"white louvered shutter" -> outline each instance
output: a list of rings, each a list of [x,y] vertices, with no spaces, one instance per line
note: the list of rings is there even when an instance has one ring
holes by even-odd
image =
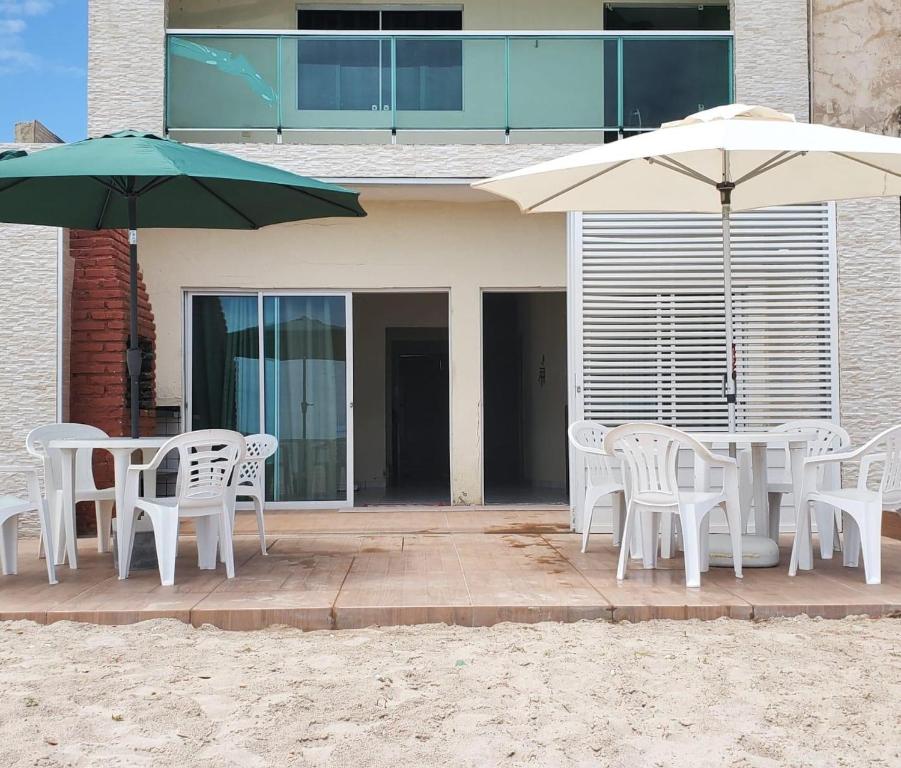
[[[762,430],[793,419],[832,419],[837,412],[833,375],[835,371],[836,334],[833,302],[835,273],[833,269],[831,211],[827,204],[776,208],[732,215],[733,326],[738,370],[738,400],[736,408],[736,430],[745,431]]]
[[[689,430],[727,430],[730,414],[722,393],[726,364],[721,217],[707,214],[582,214],[576,246],[582,262],[576,273],[580,281],[581,315],[581,399],[585,417],[610,425],[639,420],[663,423]],[[734,214],[732,220],[733,325],[739,388],[735,416],[738,431],[762,428],[798,418],[831,418],[836,411],[833,371],[835,344],[831,209],[826,205],[805,205]]]

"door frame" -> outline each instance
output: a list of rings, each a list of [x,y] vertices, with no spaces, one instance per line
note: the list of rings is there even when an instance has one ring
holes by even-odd
[[[257,297],[260,363],[259,369],[260,413],[260,429],[265,430],[265,387],[263,300],[271,296],[340,297],[345,299],[345,358],[346,414],[346,499],[319,501],[266,501],[267,508],[279,510],[330,509],[341,509],[353,507],[354,491],[353,398],[353,309],[352,292],[347,290],[261,289],[207,288],[198,289],[183,288],[183,298],[182,378],[183,384],[181,415],[183,425],[190,427],[192,418],[192,399],[189,395],[192,390],[193,347],[192,338],[192,297],[200,295]],[[238,509],[249,509],[253,506],[251,502],[238,502]]]
[[[498,293],[553,293],[564,294],[566,298],[566,311],[569,312],[569,306],[571,290],[567,273],[567,286],[480,286],[479,305],[479,374],[480,384],[479,421],[481,453],[480,462],[480,474],[481,496],[483,505],[488,506],[485,494],[485,401],[484,378],[484,306],[485,294]],[[573,342],[572,329],[567,316],[566,332],[567,356],[567,389],[569,393],[573,376],[571,354]],[[569,481],[569,497],[573,497],[572,470],[572,458],[570,454],[567,458],[567,474]],[[567,404],[569,422],[573,420],[571,398],[568,397]],[[547,503],[537,505],[547,507]],[[570,262],[567,253],[567,266]]]

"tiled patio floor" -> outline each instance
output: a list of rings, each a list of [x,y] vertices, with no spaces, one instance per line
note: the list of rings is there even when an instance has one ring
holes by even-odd
[[[161,587],[157,571],[135,571],[126,582],[116,579],[110,555],[97,555],[92,538],[79,541],[80,569],[59,568],[60,585],[48,586],[43,563],[36,558],[36,540],[21,540],[19,576],[0,577],[0,619],[64,620],[123,623],[168,616],[198,625],[209,623],[228,629],[253,629],[275,624],[317,629],[439,622],[486,626],[502,621],[575,620],[593,618],[634,621],[656,618],[763,618],[804,613],[832,618],[855,614],[879,616],[901,613],[901,541],[883,540],[883,585],[866,587],[861,570],[842,568],[840,556],[792,579],[787,576],[788,541],[783,548],[783,565],[775,569],[747,570],[744,580],[736,580],[730,571],[715,568],[703,576],[701,590],[686,590],[680,560],[664,561],[665,567],[652,572],[633,567],[623,585],[615,580],[616,553],[607,536],[593,536],[589,553],[580,554],[578,537],[568,532],[568,511],[559,509],[477,509],[461,511],[430,508],[340,513],[333,512],[269,513],[269,556],[259,553],[253,518],[240,515],[236,543],[236,579],[227,581],[222,566],[215,572],[197,570],[192,537],[182,537],[174,587]]]

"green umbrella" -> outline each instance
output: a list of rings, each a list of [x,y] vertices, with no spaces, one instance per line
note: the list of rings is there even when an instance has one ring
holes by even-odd
[[[252,229],[283,222],[337,216],[365,216],[355,192],[282,170],[137,131],[123,131],[22,156],[6,157],[0,163],[0,222],[87,229],[128,228],[130,248],[130,338],[127,359],[131,388],[131,435],[138,436],[138,388],[142,359],[137,341],[137,228],[189,228]]]

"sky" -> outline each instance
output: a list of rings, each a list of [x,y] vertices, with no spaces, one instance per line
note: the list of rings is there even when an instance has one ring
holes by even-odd
[[[13,140],[14,123],[37,119],[66,141],[86,138],[86,122],[87,0],[0,0],[0,142]]]

